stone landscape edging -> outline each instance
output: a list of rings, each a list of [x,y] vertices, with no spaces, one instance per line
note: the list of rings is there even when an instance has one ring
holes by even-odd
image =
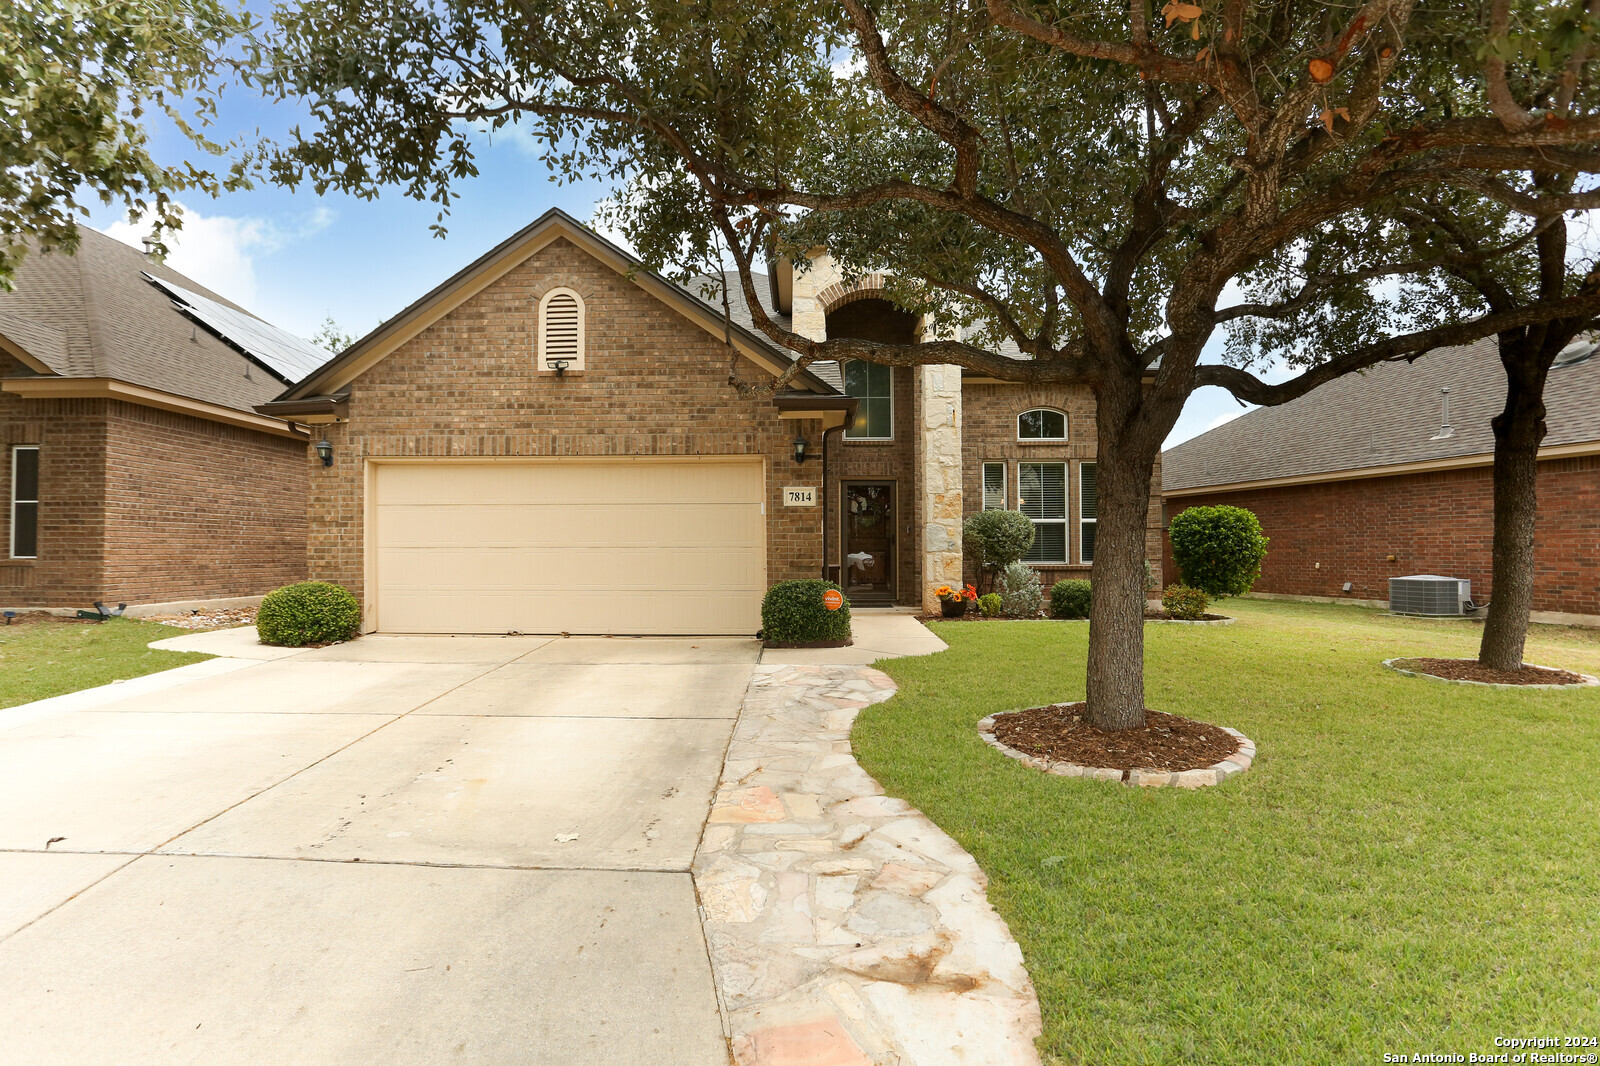
[[[1523,665],[1548,670],[1555,670],[1575,674],[1584,680],[1577,683],[1557,684],[1524,684],[1485,682],[1468,679],[1447,678],[1425,672],[1393,665],[1404,659],[1413,659],[1417,656],[1403,656],[1383,660],[1382,665],[1398,674],[1446,683],[1472,685],[1491,688],[1513,690],[1570,690],[1600,686],[1600,678],[1565,668],[1527,663]]]
[[[1032,768],[1054,776],[1121,782],[1131,786],[1195,788],[1214,786],[1249,770],[1256,755],[1256,747],[1253,741],[1237,730],[1227,727],[1217,727],[1239,740],[1239,749],[1227,758],[1207,767],[1181,771],[1166,771],[1151,769],[1122,770],[1103,767],[1090,767],[1062,760],[1055,760],[1027,754],[1000,741],[993,731],[995,719],[1001,715],[1038,708],[1027,708],[988,715],[978,723],[979,734],[985,742],[1003,754]]]
[[[868,667],[757,666],[731,740],[713,806],[691,869],[719,1003],[737,1066],[792,1066],[803,1062],[844,1066],[1037,1066],[1042,1021],[1034,989],[1013,936],[986,899],[987,878],[972,857],[920,812],[884,791],[855,761],[848,736],[858,711],[896,691],[889,677]]]

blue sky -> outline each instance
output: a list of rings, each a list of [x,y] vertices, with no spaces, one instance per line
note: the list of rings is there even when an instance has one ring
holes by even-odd
[[[477,158],[481,176],[458,185],[445,240],[431,234],[437,206],[409,199],[396,189],[371,202],[333,194],[321,198],[305,187],[295,193],[269,184],[216,199],[198,195],[183,197],[187,223],[170,247],[169,265],[269,321],[309,338],[329,315],[348,333],[362,335],[552,206],[587,221],[610,189],[599,183],[557,184],[527,136],[509,129],[481,143]],[[237,93],[224,98],[214,135],[223,139],[258,129],[273,136],[302,118],[298,110]],[[1245,410],[1224,391],[1210,387],[1192,397],[1168,441],[1170,445],[1197,435]],[[115,210],[103,209],[91,216],[91,224],[137,246],[143,230]],[[176,157],[186,146],[174,132],[155,131],[155,149]]]

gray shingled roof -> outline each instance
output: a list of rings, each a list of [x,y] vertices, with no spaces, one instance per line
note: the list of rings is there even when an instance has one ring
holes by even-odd
[[[1167,491],[1312,475],[1493,453],[1491,419],[1503,408],[1506,383],[1493,338],[1470,345],[1440,349],[1413,363],[1385,364],[1336,380],[1284,405],[1257,409],[1162,453],[1163,488]],[[1546,390],[1548,446],[1600,440],[1600,353],[1584,362],[1551,371]],[[1436,440],[1441,427],[1441,389],[1448,386],[1453,436]]]
[[[259,322],[236,305],[116,239],[84,227],[76,255],[29,253],[16,274],[14,292],[0,292],[0,332],[60,376],[78,378],[111,378],[186,397],[246,411],[280,393],[289,380],[262,362],[248,358],[176,309],[172,297],[145,278],[146,273]]]
[[[755,327],[737,271],[722,272],[722,278],[727,287],[729,317],[737,324],[751,331],[764,340],[765,336]],[[717,275],[698,275],[690,279],[686,287],[692,295],[710,304],[720,312],[723,305]],[[792,329],[792,315],[778,313],[772,304],[766,275],[752,272],[752,282],[756,290],[758,301],[770,319],[785,329]],[[838,391],[843,392],[843,379],[839,365],[836,361],[813,362],[808,369],[817,377]],[[782,350],[782,355],[793,359],[793,353]]]

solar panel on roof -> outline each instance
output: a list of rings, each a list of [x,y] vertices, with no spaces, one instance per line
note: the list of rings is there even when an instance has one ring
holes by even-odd
[[[145,278],[173,298],[175,304],[220,337],[261,363],[288,384],[293,384],[312,373],[331,357],[330,353],[296,336],[254,317],[149,274],[144,273]]]

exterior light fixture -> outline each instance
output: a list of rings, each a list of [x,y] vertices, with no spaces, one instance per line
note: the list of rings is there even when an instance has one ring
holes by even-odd
[[[792,443],[794,461],[797,463],[804,463],[808,457],[807,454],[807,441],[803,436],[797,434]]]
[[[315,446],[316,451],[321,460],[324,467],[331,467],[333,460],[333,447],[325,435]]]
[[[570,366],[571,360],[563,358],[552,358],[547,361],[547,366],[555,370],[559,379],[564,376],[564,371]]]

